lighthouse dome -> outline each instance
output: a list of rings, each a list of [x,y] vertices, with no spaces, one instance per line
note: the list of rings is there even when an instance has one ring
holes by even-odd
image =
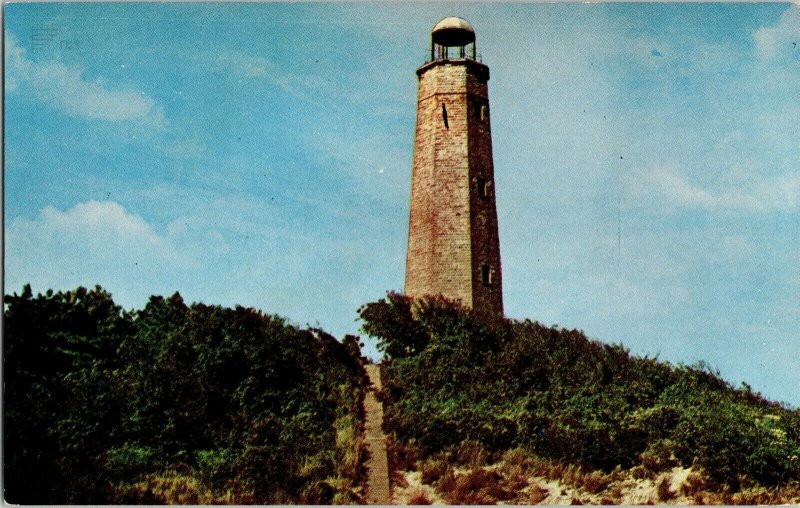
[[[434,27],[432,31],[432,38],[434,43],[443,46],[453,47],[454,46],[463,46],[475,42],[475,33],[473,28],[469,22],[459,17],[447,17],[438,22]]]

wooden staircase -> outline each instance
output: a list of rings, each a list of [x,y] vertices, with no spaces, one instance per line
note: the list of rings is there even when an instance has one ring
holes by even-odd
[[[390,501],[390,492],[389,475],[386,442],[386,437],[382,429],[383,417],[383,406],[376,396],[376,392],[382,389],[379,365],[367,365],[366,369],[371,385],[364,402],[366,419],[365,428],[365,438],[369,453],[369,457],[366,464],[367,468],[367,483],[366,502],[370,505],[387,505]]]

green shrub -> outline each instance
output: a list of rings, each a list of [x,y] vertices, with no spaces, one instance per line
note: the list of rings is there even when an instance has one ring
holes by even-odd
[[[352,500],[350,489],[360,481],[359,422],[366,379],[355,337],[341,343],[319,329],[302,329],[252,309],[185,304],[178,293],[168,298],[153,296],[142,311],[124,312],[101,287],[34,296],[27,285],[21,294],[6,295],[4,316],[6,499],[12,503],[58,504],[206,502],[276,503],[302,500],[331,502],[336,494]]]
[[[667,470],[677,465],[677,462],[673,456],[673,451],[677,447],[673,441],[664,439],[666,440],[657,440],[651,441],[648,447],[640,456],[641,463],[644,467],[653,472],[659,472]]]
[[[386,299],[366,305],[360,309],[364,331],[374,336],[387,357],[384,363],[386,404],[385,427],[402,442],[416,442],[423,458],[443,452],[457,458],[468,449],[484,449],[486,458],[516,448],[554,460],[610,471],[618,467],[632,468],[645,478],[678,464],[702,468],[711,480],[737,489],[743,481],[769,486],[800,480],[800,412],[769,401],[745,388],[736,390],[705,365],[676,367],[652,358],[636,358],[620,345],[609,345],[587,339],[581,331],[548,328],[531,321],[485,322],[464,308],[440,298],[411,299],[391,292]],[[462,462],[482,463],[485,458],[478,460],[460,458]],[[456,482],[445,474],[439,482]]]

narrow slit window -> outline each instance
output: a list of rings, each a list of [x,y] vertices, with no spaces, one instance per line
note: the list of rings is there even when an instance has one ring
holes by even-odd
[[[448,118],[447,113],[446,107],[444,103],[442,103],[442,115],[443,121],[445,128],[449,130]]]
[[[485,286],[492,286],[492,275],[493,275],[491,267],[487,264],[481,264],[481,274],[482,284]]]
[[[473,101],[473,116],[474,120],[480,120],[480,115],[481,105],[479,101]]]
[[[492,192],[491,182],[487,180],[482,178],[477,178],[477,185],[478,193],[481,198],[487,198],[491,196]]]

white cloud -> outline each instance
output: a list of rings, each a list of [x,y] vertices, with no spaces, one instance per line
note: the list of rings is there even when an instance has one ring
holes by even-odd
[[[34,219],[18,218],[11,221],[6,232],[6,251],[7,259],[5,281],[11,290],[29,282],[38,290],[47,288],[66,289],[80,285],[100,284],[114,290],[130,291],[140,287],[151,293],[163,286],[166,292],[180,286],[180,275],[185,268],[196,268],[197,263],[191,254],[177,246],[170,236],[157,233],[150,224],[114,201],[87,201],[63,212],[49,205]]]
[[[759,57],[763,60],[769,61],[778,57],[782,54],[787,54],[791,51],[800,52],[800,5],[795,4],[791,6],[785,11],[776,25],[772,27],[763,27],[757,30],[753,35]]]
[[[236,77],[245,79],[258,78],[296,97],[313,104],[322,105],[316,96],[320,93],[331,94],[334,90],[332,85],[317,75],[301,75],[283,70],[273,61],[261,56],[253,56],[237,50],[217,53],[201,53],[195,56],[200,61],[204,63],[210,62],[211,68],[217,72],[229,73]]]
[[[14,35],[7,31],[5,43],[8,87],[9,92],[29,95],[70,116],[111,121],[137,121],[155,128],[163,129],[167,125],[162,107],[152,98],[141,91],[133,89],[111,89],[101,77],[92,81],[85,79],[83,69],[56,61],[38,62],[29,59],[24,48],[18,44]]]
[[[247,55],[241,52],[223,52],[215,55],[212,59],[212,65],[217,70],[227,70],[244,77],[258,77],[276,74],[275,64],[266,58]]]
[[[704,186],[691,182],[676,166],[665,165],[633,173],[626,183],[628,192],[639,202],[652,204],[651,198],[673,206],[691,209],[703,209],[712,211],[735,210],[753,212],[796,211],[800,202],[800,174],[792,173],[769,177],[761,177],[756,173],[733,169],[714,183]]]

